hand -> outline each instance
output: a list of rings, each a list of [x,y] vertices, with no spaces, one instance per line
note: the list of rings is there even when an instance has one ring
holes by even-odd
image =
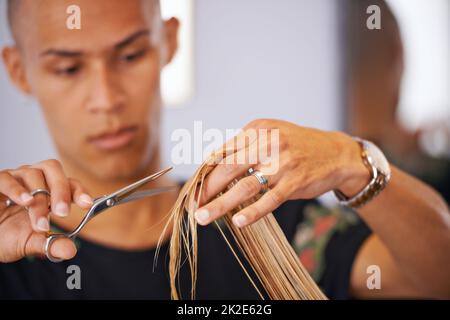
[[[56,160],[46,160],[34,165],[25,165],[13,170],[6,170],[0,171],[0,263],[13,262],[30,255],[40,256],[44,255],[44,246],[46,238],[46,234],[49,230],[49,222],[48,217],[51,209],[52,214],[63,217],[69,214],[72,201],[82,208],[87,209],[92,205],[92,199],[78,181],[66,177],[60,163]],[[58,258],[69,259],[75,255],[76,251],[74,243],[68,239],[57,239],[51,247],[51,254]],[[33,198],[29,192],[37,188],[47,189],[51,194],[50,200],[46,194],[36,194]],[[12,199],[17,205],[6,207],[7,198]]]
[[[287,200],[315,198],[331,190],[338,189],[348,196],[356,195],[370,181],[370,173],[363,163],[359,144],[346,134],[335,132],[327,132],[298,126],[289,122],[276,120],[256,120],[244,127],[243,131],[236,139],[246,135],[253,136],[247,132],[254,130],[267,129],[270,135],[275,134],[278,128],[279,141],[272,141],[259,134],[242,148],[237,148],[212,170],[205,180],[205,185],[200,202],[200,207],[195,214],[198,224],[206,225],[219,218],[242,203],[252,198],[260,192],[262,187],[254,176],[243,177],[236,185],[219,197],[213,199],[218,193],[222,192],[231,181],[244,175],[248,169],[252,167],[262,173],[268,180],[269,190],[257,201],[237,213],[233,217],[233,222],[237,227],[242,227],[252,223],[274,210]],[[270,150],[278,147],[278,154],[261,161],[261,150]],[[256,164],[249,161],[240,163],[235,159],[253,159],[258,159]]]

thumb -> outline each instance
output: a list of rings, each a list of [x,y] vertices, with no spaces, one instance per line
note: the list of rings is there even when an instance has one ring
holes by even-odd
[[[58,238],[51,244],[50,249],[50,254],[56,258],[67,260],[73,258],[76,254],[77,250],[75,245],[73,241],[67,238]],[[26,244],[25,249],[25,256],[45,256],[44,245],[45,247],[46,238],[44,234],[40,233],[32,233]]]

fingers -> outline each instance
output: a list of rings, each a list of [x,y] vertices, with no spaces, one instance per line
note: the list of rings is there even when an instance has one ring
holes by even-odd
[[[257,137],[254,131],[241,130],[237,135],[231,138],[220,148],[213,153],[227,156],[237,152],[243,149],[247,148],[257,140]],[[219,159],[223,159],[220,156]]]
[[[254,176],[249,176],[242,179],[232,188],[222,195],[196,211],[195,218],[200,225],[207,225],[256,195],[261,191],[262,186]],[[289,198],[290,188],[276,185],[274,189],[269,189],[259,200],[243,209],[233,216],[233,223],[238,227],[243,227],[255,222],[264,216],[273,211]]]
[[[202,207],[196,211],[195,217],[198,223],[202,225],[207,225],[256,195],[260,192],[262,187],[257,178],[253,176],[245,177],[239,180],[237,184],[224,194],[208,203],[214,197],[222,191],[235,179],[241,177],[252,167],[256,170],[263,165],[259,161],[260,149],[266,147],[266,144],[261,144],[256,140],[246,148],[241,148],[235,153],[229,155],[211,171],[205,180],[201,197],[199,203]],[[265,211],[262,215],[266,214],[270,212],[280,205],[278,197],[278,188],[262,198],[266,200],[261,204],[269,207],[270,211]],[[250,213],[249,217],[244,216],[235,218],[240,225],[246,225],[255,219],[259,219],[260,215],[255,215],[254,219]],[[280,174],[264,176],[269,180],[269,186],[276,184],[280,179]],[[251,207],[251,210],[259,209],[259,207]],[[248,218],[248,222],[243,220]]]
[[[202,205],[211,199],[224,189],[232,180],[243,175],[249,168],[257,164],[258,162],[257,155],[258,157],[258,139],[256,131],[247,129],[244,128],[239,134],[230,139],[218,150],[214,153],[216,154],[222,155],[215,160],[219,161],[215,168],[212,171],[206,178],[199,205]]]
[[[56,216],[64,217],[68,215],[70,210],[70,205],[72,201],[71,188],[70,184],[68,179],[64,173],[61,164],[56,160],[47,160],[33,166],[41,170],[44,176],[46,182],[49,188],[51,195],[51,210]]]
[[[73,258],[77,251],[75,244],[70,239],[66,238],[59,238],[54,241],[50,247],[50,254],[56,258],[67,260]],[[32,233],[25,246],[25,256],[45,256],[44,245],[45,247],[46,238],[44,234],[40,233]]]
[[[229,155],[209,173],[204,182],[204,186],[199,204],[201,206],[206,203],[215,196],[222,191],[235,179],[244,175],[250,167],[255,166],[257,159],[253,159],[254,155],[257,154],[257,144],[252,144],[248,148],[244,148],[235,153]]]
[[[198,223],[202,225],[206,225],[226,214],[228,212],[235,208],[242,203],[250,199],[256,195],[262,190],[262,186],[254,176],[249,176],[241,179],[238,183],[225,193],[219,197],[215,199],[196,211],[195,216]]]
[[[93,203],[93,200],[81,184],[80,182],[74,179],[69,179],[70,187],[71,185],[72,198],[75,203],[82,208],[83,208],[87,209],[91,207]]]
[[[196,221],[202,225],[206,225],[241,205],[259,193],[262,187],[257,178],[253,176],[241,178],[249,168],[260,169],[269,182],[269,187],[275,186],[273,190],[268,191],[255,203],[242,210],[232,220],[238,226],[244,226],[254,222],[266,214],[272,211],[288,198],[289,188],[278,186],[283,177],[279,170],[280,162],[279,150],[280,146],[278,132],[259,130],[263,124],[261,120],[248,124],[240,134],[227,142],[219,151],[225,153],[226,157],[220,161],[205,179],[199,203],[200,207],[195,214]],[[237,178],[241,179],[227,192],[213,199]]]
[[[30,218],[31,225],[34,231],[38,231],[45,232],[49,231],[49,223],[48,219],[49,209],[49,200],[47,195],[43,194],[36,194],[34,197],[34,201],[27,207]],[[24,166],[16,170],[11,171],[11,175],[17,180],[20,180],[26,189],[30,190],[39,189],[47,189],[46,182],[41,170],[27,166]]]
[[[69,214],[72,201],[82,208],[88,208],[92,205],[93,200],[79,182],[73,179],[67,178],[60,163],[56,160],[47,160],[32,166],[23,166],[15,170],[9,172],[1,172],[0,181],[0,192],[9,197],[18,204],[27,207],[30,215],[31,224],[34,231],[38,231],[45,232],[49,231],[49,227],[48,215],[50,211],[57,216],[64,217]],[[44,194],[36,194],[29,203],[25,203],[19,197],[25,197],[24,194],[29,194],[29,190],[34,190],[36,189],[47,189],[51,195],[50,197]],[[9,193],[2,192],[3,189],[9,190]]]
[[[276,186],[275,188],[268,191],[256,202],[248,206],[234,215],[232,219],[233,223],[238,227],[244,227],[255,222],[264,216],[275,210],[277,208],[285,201],[288,199],[289,189],[285,187]]]
[[[29,206],[34,200],[34,199],[26,188],[19,183],[9,172],[3,171],[0,174],[0,193],[4,195],[12,200],[16,203],[22,206]]]

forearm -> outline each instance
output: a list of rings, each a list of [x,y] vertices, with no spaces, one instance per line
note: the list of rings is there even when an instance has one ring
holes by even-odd
[[[450,293],[450,239],[450,216],[448,208],[445,202],[439,194],[425,184],[392,166],[392,178],[386,188],[370,202],[357,210],[360,215],[384,243],[394,258],[398,266],[411,281],[415,285],[435,295],[448,297]]]
[[[233,216],[233,222],[241,228],[254,222],[275,209],[288,199],[303,199],[314,198],[331,190],[338,190],[348,197],[355,197],[371,180],[371,175],[362,158],[361,145],[345,133],[329,132],[301,127],[285,121],[262,119],[248,124],[244,131],[276,127],[279,139],[276,147],[279,152],[272,159],[278,169],[275,173],[266,173],[267,166],[260,164],[250,166],[265,177],[270,189],[257,201],[241,210]],[[392,177],[386,188],[377,196],[358,211],[361,216],[378,236],[395,259],[395,266],[403,270],[412,284],[436,295],[442,296],[450,291],[450,216],[447,206],[438,194],[426,185],[395,168],[392,168]],[[207,225],[261,192],[263,187],[257,178],[249,176],[242,179],[230,190],[213,200],[205,199],[196,214],[197,221],[203,225]],[[220,163],[208,176],[205,181],[204,195],[216,195],[234,178],[245,174],[249,166],[241,165],[228,166]],[[252,147],[248,146],[238,152],[257,157],[259,150],[271,150],[272,146],[268,139],[258,139]],[[224,162],[233,161],[235,154],[229,156]]]

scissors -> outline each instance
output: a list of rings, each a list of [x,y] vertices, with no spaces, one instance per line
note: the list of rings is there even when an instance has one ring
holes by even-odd
[[[71,233],[57,233],[49,234],[46,240],[44,250],[46,257],[52,262],[61,262],[62,260],[51,255],[50,249],[54,241],[59,238],[67,238],[73,241],[86,224],[93,218],[102,212],[109,208],[132,201],[138,200],[142,198],[155,195],[166,192],[175,190],[177,186],[169,186],[143,190],[141,192],[136,190],[145,184],[158,178],[165,174],[173,168],[169,167],[122,188],[110,194],[93,199],[93,204],[78,226]],[[9,201],[8,205],[15,205],[15,202]],[[44,194],[51,195],[47,190]]]

